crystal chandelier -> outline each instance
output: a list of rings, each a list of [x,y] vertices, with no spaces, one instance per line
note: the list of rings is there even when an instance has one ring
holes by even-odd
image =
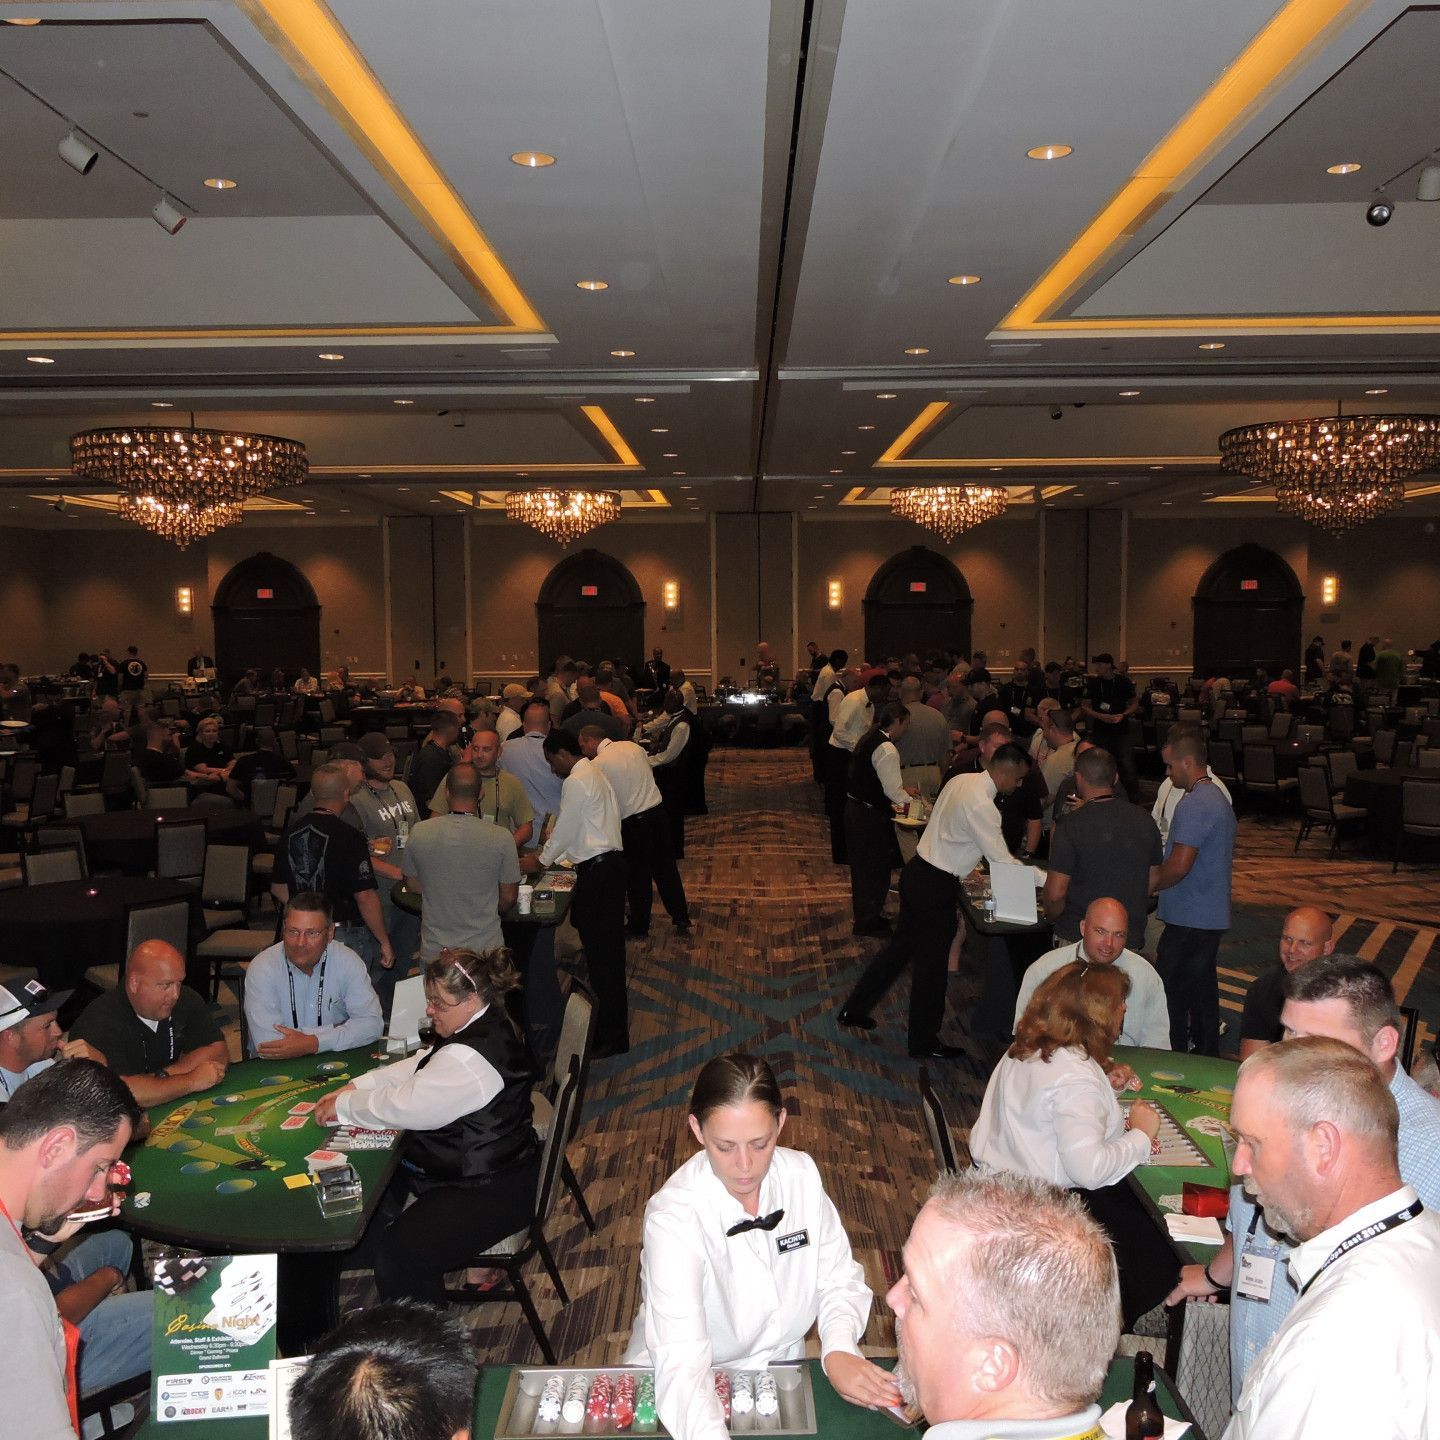
[[[120,514],[181,546],[239,520],[245,499],[271,490],[303,483],[309,470],[305,447],[300,442],[268,435],[200,429],[192,425],[188,428],[111,428],[81,432],[71,437],[72,469],[76,475],[112,484],[121,490]]]
[[[938,533],[948,543],[960,534],[1003,514],[1008,506],[1008,492],[1004,486],[967,486],[904,487],[891,489],[891,508],[893,513]]]
[[[1440,415],[1322,416],[1239,427],[1220,435],[1221,469],[1272,484],[1281,513],[1300,517],[1336,536],[1398,508],[1405,501],[1404,479],[1440,465]]]
[[[527,523],[564,546],[595,528],[618,518],[621,512],[620,492],[609,490],[592,491],[548,489],[512,492],[505,497],[507,518]]]

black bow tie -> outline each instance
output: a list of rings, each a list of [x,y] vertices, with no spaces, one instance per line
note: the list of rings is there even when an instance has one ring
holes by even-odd
[[[773,1231],[778,1225],[784,1214],[783,1209],[779,1209],[768,1215],[742,1221],[729,1228],[726,1233],[728,1238],[753,1230]]]

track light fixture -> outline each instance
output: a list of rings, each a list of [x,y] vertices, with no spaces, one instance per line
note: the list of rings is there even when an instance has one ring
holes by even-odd
[[[166,194],[162,193],[151,212],[153,219],[170,235],[175,235],[186,223],[188,216],[174,205]]]
[[[95,165],[99,152],[80,137],[76,131],[72,130],[59,142],[58,151],[60,158],[80,175],[87,175]]]
[[[1394,204],[1386,195],[1380,195],[1368,206],[1365,217],[1368,224],[1377,228],[1387,225],[1390,221],[1394,212]]]
[[[1424,166],[1418,177],[1416,191],[1416,201],[1427,202],[1440,201],[1440,164],[1431,163]]]

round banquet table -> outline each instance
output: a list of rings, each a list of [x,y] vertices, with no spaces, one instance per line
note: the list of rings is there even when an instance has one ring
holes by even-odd
[[[176,809],[115,811],[77,817],[56,823],[81,827],[88,865],[91,872],[119,871],[128,876],[142,876],[156,867],[156,824],[204,820],[210,844],[245,844],[257,849],[264,845],[263,825],[253,812],[210,805],[202,805]]]
[[[191,906],[191,938],[204,931],[197,889],[184,881],[149,877],[112,876],[18,888],[0,892],[0,951],[10,963],[36,967],[41,980],[52,989],[71,989],[80,986],[87,966],[123,963],[127,909],[135,905],[187,899]]]
[[[1372,841],[1386,852],[1392,852],[1399,840],[1401,823],[1402,785],[1407,780],[1440,784],[1440,769],[1426,768],[1378,768],[1358,772],[1347,777],[1343,798],[1346,804],[1365,807],[1368,812],[1366,826]]]

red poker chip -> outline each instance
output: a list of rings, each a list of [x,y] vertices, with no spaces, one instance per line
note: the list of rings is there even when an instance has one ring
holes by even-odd
[[[131,1167],[125,1161],[116,1161],[110,1169],[109,1182],[114,1189],[130,1185],[132,1178]]]

